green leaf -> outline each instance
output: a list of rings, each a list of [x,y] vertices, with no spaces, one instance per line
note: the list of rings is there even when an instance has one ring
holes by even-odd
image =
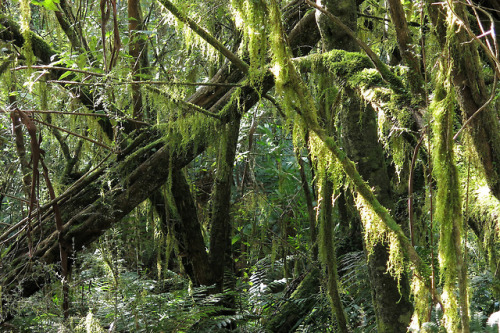
[[[57,6],[55,5],[57,4],[61,1],[59,0],[45,0],[41,1],[31,0],[31,3],[35,5],[42,6],[49,10],[56,11],[58,11],[59,10]]]
[[[71,71],[67,71],[63,73],[59,78],[59,80],[62,80],[68,76],[72,73]]]
[[[241,237],[240,235],[236,235],[232,238],[231,243],[233,245],[242,238]]]

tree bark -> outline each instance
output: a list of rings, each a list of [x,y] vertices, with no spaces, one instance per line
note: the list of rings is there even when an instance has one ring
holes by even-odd
[[[142,19],[142,13],[139,0],[128,0],[129,32],[130,39],[129,48],[129,53],[132,58],[131,60],[132,76],[134,81],[138,81],[142,80],[140,74],[144,74],[143,65],[147,66],[147,56],[146,58],[147,50],[145,40],[140,32],[143,28]],[[133,119],[143,121],[143,108],[141,86],[137,84],[133,84],[131,88],[132,90],[132,99]]]
[[[226,125],[226,132],[221,144],[214,189],[212,200],[213,204],[212,209],[210,240],[210,261],[213,277],[217,292],[222,292],[224,287],[224,272],[226,268],[231,268],[231,238],[232,225],[230,221],[230,209],[231,189],[233,177],[233,169],[238,139],[240,124],[240,118],[237,118]]]
[[[171,190],[179,218],[174,227],[175,232],[183,265],[191,280],[195,286],[199,286],[204,285],[208,286],[213,284],[212,269],[210,266],[209,256],[206,251],[205,241],[202,234],[195,203],[191,194],[189,186],[183,173],[179,170],[173,170],[172,175],[172,186]]]
[[[425,98],[424,81],[420,68],[420,62],[416,52],[416,48],[413,42],[408,26],[404,10],[400,0],[389,0],[388,3],[392,21],[395,27],[397,42],[403,59],[409,68],[409,86],[416,100],[424,101]]]

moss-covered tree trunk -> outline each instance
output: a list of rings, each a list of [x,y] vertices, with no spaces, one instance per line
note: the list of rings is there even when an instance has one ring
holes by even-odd
[[[222,292],[224,288],[224,271],[228,268],[231,272],[231,242],[230,240],[232,229],[230,210],[231,188],[233,179],[233,173],[232,173],[237,146],[240,123],[239,118],[227,124],[223,138],[221,141],[220,154],[218,161],[216,177],[213,198],[210,240],[210,264],[217,292]]]
[[[178,245],[179,253],[182,259],[182,263],[194,286],[207,285],[212,285],[211,270],[209,263],[209,257],[206,251],[206,247],[198,217],[195,203],[188,184],[184,175],[179,169],[172,172],[172,180],[171,189],[172,197],[175,203],[177,214],[177,219],[173,228]]]
[[[394,206],[391,196],[390,182],[385,164],[384,150],[378,140],[376,115],[373,109],[368,105],[362,105],[360,99],[352,89],[345,87],[343,93],[343,107],[340,118],[343,138],[347,155],[356,163],[360,174],[376,191],[379,201],[386,207]],[[387,273],[387,265],[389,254],[387,244],[379,243],[373,249],[369,249],[368,263],[372,293],[378,329],[379,332],[404,332],[409,324],[413,309],[412,305],[409,300],[409,291],[408,280],[405,274],[401,280],[401,288],[399,288],[398,281]],[[330,20],[318,14],[317,20],[325,48],[332,48],[343,49],[347,51],[357,51],[358,47],[354,40],[333,25]],[[354,0],[332,1],[318,1],[323,2],[326,9],[331,11],[335,14],[354,31],[356,30],[356,4]]]
[[[364,106],[350,89],[346,89],[345,94],[348,102],[341,114],[342,131],[346,152],[351,159],[357,162],[358,171],[376,191],[378,200],[386,207],[394,207],[394,202],[391,195],[390,182],[385,163],[384,151],[378,140],[376,115],[373,109],[368,105]],[[399,290],[398,281],[387,272],[387,264],[389,257],[388,245],[380,242],[372,249],[366,249],[368,253],[368,266],[372,290],[372,294],[379,332],[405,332],[409,324],[413,310],[412,304],[409,300],[409,288],[406,273],[402,277]]]
[[[469,13],[465,9],[465,5],[455,5],[451,13],[460,23],[453,24],[455,28],[462,25],[465,27],[452,34],[447,34],[449,21],[444,12],[435,7],[432,1],[428,1],[428,10],[433,23],[436,28],[436,36],[443,50],[448,49],[453,59],[450,72],[458,103],[462,112],[463,120],[469,122],[464,130],[469,134],[484,171],[488,184],[493,195],[500,200],[500,123],[498,119],[498,111],[490,100],[489,88],[485,81],[477,42],[468,32],[472,32],[468,17]],[[495,76],[500,74],[500,64],[496,61],[492,67]],[[485,52],[485,57],[495,59],[496,55]]]

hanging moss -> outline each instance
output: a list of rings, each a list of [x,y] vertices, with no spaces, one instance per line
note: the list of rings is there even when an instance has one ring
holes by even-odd
[[[27,66],[31,66],[33,59],[33,54],[31,36],[30,25],[31,17],[30,0],[20,0],[21,22],[21,32],[24,39],[23,52],[26,58],[26,62]]]
[[[492,193],[486,182],[485,176],[476,171],[474,174],[480,174],[479,178],[471,177],[471,189],[469,194],[468,215],[474,220],[481,221],[482,225],[482,231],[481,248],[485,253],[489,269],[495,276],[493,288],[496,298],[500,298],[500,202]]]
[[[268,60],[268,26],[266,23],[268,14],[267,7],[264,1],[246,0],[231,0],[231,4],[232,10],[235,16],[235,20],[237,27],[243,32],[243,41],[244,47],[239,49],[247,51],[250,62],[249,76],[251,84],[256,87],[260,86],[266,72],[262,68],[266,68],[266,64]],[[245,53],[241,56],[247,56]]]
[[[433,171],[437,186],[435,219],[440,224],[439,255],[440,272],[443,285],[442,301],[444,308],[445,328],[450,332],[457,332],[459,328],[460,318],[457,310],[461,307],[462,316],[468,316],[468,299],[457,299],[457,280],[460,289],[466,288],[466,281],[461,281],[460,274],[463,265],[462,248],[463,220],[462,215],[462,204],[460,190],[460,186],[453,148],[454,148],[453,135],[453,124],[455,104],[455,99],[451,84],[448,79],[447,64],[444,63],[442,69],[441,84],[438,80],[435,98],[430,107],[434,121],[433,126],[434,140],[433,144],[434,148],[432,153],[434,164]]]
[[[176,19],[174,15],[169,11],[165,13],[165,20],[178,31],[186,48],[187,53],[191,53],[200,52],[208,60],[216,64],[220,59],[220,53],[218,52],[208,43],[190,28],[188,24],[182,20]],[[203,22],[205,28],[207,33],[212,32],[214,27],[213,28],[212,20],[206,20],[207,16],[213,15],[213,12],[210,7],[205,4],[201,5],[194,2],[178,1],[170,1],[184,17],[188,17],[197,22]]]
[[[427,288],[422,284],[421,280],[414,276],[412,280],[411,289],[414,299],[413,303],[414,305],[414,313],[412,317],[412,322],[410,327],[421,328],[424,322],[430,322],[430,315],[429,307],[432,301],[431,298],[431,294]]]
[[[381,220],[362,196],[358,195],[356,198],[356,203],[363,225],[366,248],[369,256],[372,254],[375,247],[378,243],[388,244],[389,250],[389,257],[387,265],[388,272],[399,281],[406,268],[404,256],[405,251],[403,246],[401,245],[400,240]]]

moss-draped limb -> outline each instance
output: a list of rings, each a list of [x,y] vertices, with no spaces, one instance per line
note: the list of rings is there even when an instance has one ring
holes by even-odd
[[[0,39],[5,41],[9,41],[13,43],[20,48],[24,46],[25,40],[24,36],[21,32],[20,26],[6,15],[0,13]],[[57,60],[57,52],[47,43],[39,36],[31,31],[29,31],[29,35],[31,38],[31,45],[34,55],[41,60],[46,64],[51,62]]]
[[[337,26],[341,29],[352,39],[356,42],[359,46],[368,56],[370,60],[381,76],[391,87],[395,92],[402,94],[406,93],[405,87],[400,80],[395,74],[390,71],[386,64],[384,64],[369,46],[358,38],[352,30],[347,26],[338,18],[328,11],[309,0],[305,0],[309,5],[317,9],[323,13]]]
[[[394,114],[398,118],[404,118],[403,114],[407,113],[411,114],[415,123],[418,128],[424,128],[423,116],[424,112],[421,105],[413,103],[411,96],[405,93],[399,95],[392,87],[386,83],[375,69],[372,63],[368,57],[358,52],[351,52],[340,50],[333,50],[320,54],[314,54],[293,59],[293,63],[301,73],[307,73],[313,71],[331,73],[335,81],[340,85],[345,85],[357,92],[359,96],[377,110],[384,109],[395,109],[390,106],[393,101],[397,101],[398,114]],[[405,111],[400,111],[402,106]]]
[[[228,49],[219,41],[215,38],[207,31],[199,25],[193,20],[180,11],[173,3],[168,0],[158,0],[158,2],[172,13],[176,18],[182,22],[188,24],[191,29],[208,43],[214,47],[218,51],[228,59],[239,69],[243,72],[247,73],[249,69],[249,65],[242,60],[238,57],[232,52]]]
[[[338,146],[333,138],[326,133],[324,129],[319,126],[317,119],[317,113],[313,98],[295,69],[292,62],[290,52],[287,47],[283,42],[283,31],[279,19],[279,11],[276,2],[272,1],[270,14],[273,27],[271,39],[272,41],[272,50],[275,64],[273,66],[277,84],[278,91],[284,96],[284,103],[289,116],[293,116],[290,112],[295,111],[300,115],[306,126],[310,131],[314,132],[336,158],[354,186],[355,190],[363,197],[367,204],[387,227],[388,229],[392,231],[406,253],[405,254],[412,264],[419,277],[424,280],[426,286],[430,289],[429,271],[428,267],[422,260],[413,247],[401,228],[391,216],[386,208],[382,206],[369,186],[363,179],[356,168],[355,164],[349,159],[344,151]]]

